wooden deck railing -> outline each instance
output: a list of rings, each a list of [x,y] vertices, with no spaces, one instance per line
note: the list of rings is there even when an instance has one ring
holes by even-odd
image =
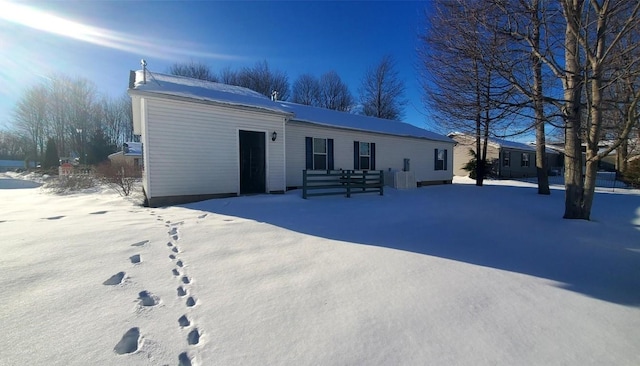
[[[344,170],[339,170],[313,171],[303,170],[303,198],[314,196],[334,195],[343,194],[350,198],[351,194],[376,192],[383,196],[384,178],[383,171]]]

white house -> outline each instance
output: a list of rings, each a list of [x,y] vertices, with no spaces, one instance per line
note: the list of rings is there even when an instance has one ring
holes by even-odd
[[[188,78],[140,71],[131,71],[128,94],[132,97],[134,132],[141,137],[144,164],[143,185],[149,206],[154,206],[255,193],[279,193],[302,186],[302,170],[352,169],[392,171],[410,169],[418,185],[452,183],[453,150],[454,140],[403,122],[386,120],[273,100],[249,89]]]

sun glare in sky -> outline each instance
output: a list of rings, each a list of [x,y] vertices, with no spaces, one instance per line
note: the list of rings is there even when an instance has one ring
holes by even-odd
[[[0,18],[12,23],[52,34],[130,53],[146,55],[170,60],[186,56],[228,60],[239,59],[235,56],[218,53],[214,53],[198,50],[203,47],[194,47],[194,49],[186,49],[177,45],[185,43],[181,41],[170,41],[136,36],[129,34],[117,32],[76,22],[26,5],[13,3],[0,0],[0,6],[3,10],[0,14]]]

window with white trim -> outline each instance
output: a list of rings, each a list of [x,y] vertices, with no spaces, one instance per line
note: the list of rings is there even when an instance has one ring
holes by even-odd
[[[510,167],[510,151],[504,151],[503,154],[503,167]]]
[[[313,138],[313,169],[318,170],[327,170],[327,140],[323,138]]]
[[[530,166],[529,157],[529,153],[522,153],[521,160],[521,167],[528,167]]]
[[[364,170],[370,170],[371,168],[371,147],[370,143],[366,142],[359,142],[359,169]]]
[[[435,149],[434,170],[447,170],[447,149]]]

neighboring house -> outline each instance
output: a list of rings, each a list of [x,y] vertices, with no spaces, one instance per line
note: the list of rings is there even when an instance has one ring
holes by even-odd
[[[494,174],[500,178],[509,178],[532,177],[537,176],[536,163],[536,147],[528,144],[510,141],[494,138],[489,138],[487,146],[487,160]],[[475,136],[462,133],[457,132],[447,135],[457,142],[454,151],[454,174],[458,176],[466,176],[470,173],[462,168],[472,157],[470,150],[475,150],[476,147]],[[546,154],[548,174],[558,174],[562,166],[561,154],[548,148]]]
[[[130,164],[136,167],[143,167],[142,143],[138,142],[124,142],[122,151],[111,154],[108,157],[111,162],[120,162]]]
[[[246,88],[175,76],[138,71],[131,73],[129,94],[132,98],[134,133],[141,136],[144,163],[143,186],[149,205],[153,206],[254,193],[281,193],[288,189],[302,187],[302,170],[350,169],[395,171],[410,169],[418,185],[452,183],[453,140],[406,123],[375,118],[272,100]]]
[[[0,160],[0,172],[13,171],[26,168],[26,164],[24,160]],[[29,168],[35,168],[37,163],[33,162],[29,162]]]

